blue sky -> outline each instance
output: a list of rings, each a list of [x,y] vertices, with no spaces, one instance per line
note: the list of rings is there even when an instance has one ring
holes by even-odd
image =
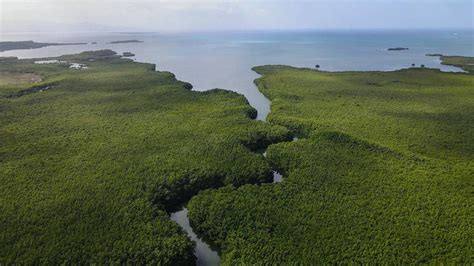
[[[155,31],[199,31],[232,30],[341,29],[393,29],[406,28],[410,29],[429,28],[473,28],[474,0],[312,0],[255,0],[251,1],[227,0],[80,0],[0,0],[0,21],[1,31]]]

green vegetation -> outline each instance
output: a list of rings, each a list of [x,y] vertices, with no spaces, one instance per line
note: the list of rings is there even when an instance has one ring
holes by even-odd
[[[83,45],[88,43],[40,43],[32,41],[7,41],[5,42],[0,42],[0,52],[11,50],[12,50],[35,49],[49,46],[70,45]]]
[[[64,64],[33,64],[34,60],[1,59],[0,73],[33,74],[43,77],[38,83],[1,83],[0,88],[0,217],[0,264],[120,263],[173,265],[194,263],[193,245],[179,226],[170,220],[167,211],[178,206],[202,189],[232,184],[238,186],[249,183],[267,182],[271,180],[271,167],[261,156],[249,150],[287,139],[289,135],[285,128],[251,120],[255,113],[243,96],[226,91],[191,92],[189,84],[177,81],[172,73],[154,71],[155,65],[137,63],[122,58],[109,50],[50,58],[87,65],[89,68],[77,71]],[[49,87],[48,91],[34,90],[39,87]]]
[[[461,160],[471,159],[474,143],[468,141],[474,133],[472,127],[473,111],[473,75],[457,73],[444,73],[434,69],[408,69],[391,72],[323,72],[307,69],[299,69],[281,66],[256,67],[256,70],[265,77],[257,81],[260,90],[272,100],[272,111],[267,119],[273,123],[283,125],[300,135],[308,135],[313,132],[338,131],[403,152],[410,152],[425,156]]]
[[[273,124],[283,125],[304,138],[297,141],[271,145],[266,152],[269,162],[285,176],[284,182],[276,184],[250,185],[207,190],[194,197],[188,205],[190,219],[194,229],[204,234],[222,249],[224,264],[278,264],[287,262],[309,264],[334,263],[415,263],[441,262],[474,263],[473,223],[474,211],[474,148],[472,140],[474,133],[474,74],[445,73],[432,69],[412,69],[389,72],[325,72],[281,66],[262,66],[254,69],[263,76],[255,82],[261,91],[273,101],[269,121]],[[446,64],[462,64],[463,69],[469,69],[473,58],[443,57]]]
[[[38,75],[33,73],[16,73],[4,72],[0,72],[0,86],[1,86],[13,84],[19,85],[17,84],[33,83],[41,81],[41,76]]]
[[[442,60],[442,64],[449,65],[457,66],[460,67],[466,71],[472,73],[474,73],[474,57],[453,56],[441,56],[440,59]]]
[[[190,92],[191,85],[177,80],[171,72],[154,72],[155,66],[126,60],[108,50],[45,59],[73,62],[89,66],[80,70],[70,69],[68,64],[34,64],[34,60],[0,58],[0,258],[0,264],[118,263],[182,265],[194,263],[193,244],[177,224],[169,220],[168,213],[201,191],[188,205],[192,226],[221,248],[224,264],[278,264],[287,262],[309,264],[334,263],[417,263],[440,262],[472,263],[474,259],[473,226],[474,122],[474,75],[462,73],[443,73],[437,70],[416,68],[390,72],[325,72],[281,66],[262,66],[254,69],[263,76],[255,82],[261,91],[273,101],[268,123],[250,120],[257,115],[242,95],[218,89],[205,92]],[[462,67],[466,71],[473,71],[474,58],[442,56],[443,63]],[[283,183],[270,184],[272,167],[285,175]],[[252,151],[276,142],[267,149],[267,160]],[[288,129],[303,139],[291,143]]]

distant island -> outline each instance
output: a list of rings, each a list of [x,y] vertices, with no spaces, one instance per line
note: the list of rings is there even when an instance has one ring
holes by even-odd
[[[401,47],[397,47],[393,48],[389,48],[386,50],[391,51],[398,51],[409,50],[409,48]]]
[[[436,57],[440,57],[444,55],[438,53],[434,53],[432,54],[426,54],[426,56]]]
[[[35,49],[49,46],[70,45],[83,45],[88,43],[42,43],[31,41],[7,41],[5,42],[0,42],[0,52],[12,50],[13,50]]]
[[[116,41],[108,42],[108,44],[114,44],[129,43],[143,43],[143,41],[137,40],[122,40],[120,41]]]
[[[130,52],[123,52],[123,57],[131,57],[135,56],[135,54]]]

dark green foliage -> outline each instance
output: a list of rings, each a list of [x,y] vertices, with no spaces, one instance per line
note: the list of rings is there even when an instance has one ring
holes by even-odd
[[[36,84],[0,85],[0,249],[0,264],[38,264],[82,263],[115,264],[123,263],[176,265],[194,263],[193,245],[179,226],[170,220],[166,210],[181,204],[201,189],[231,184],[235,186],[272,180],[270,165],[260,156],[251,152],[245,145],[254,147],[286,139],[289,133],[285,128],[251,120],[248,116],[254,112],[243,96],[226,91],[198,92],[189,91],[189,84],[177,81],[172,73],[154,71],[154,65],[138,63],[122,59],[109,50],[60,57],[59,60],[84,64],[90,68],[78,70],[69,69],[67,64],[33,64],[33,60],[12,60],[0,65],[0,73],[37,73],[44,79]],[[14,98],[8,97],[22,91],[52,83],[52,88],[46,91],[30,93]]]
[[[445,73],[430,69],[414,69],[391,72],[348,72],[332,73],[281,66],[265,66],[254,68],[264,76],[257,81],[260,90],[272,100],[271,122],[285,126],[306,137],[295,142],[275,144],[268,148],[267,157],[271,164],[284,175],[284,182],[276,184],[249,185],[238,188],[230,186],[216,190],[208,190],[193,198],[188,205],[191,222],[195,229],[203,233],[222,248],[223,264],[269,264],[292,263],[310,265],[341,263],[422,263],[443,262],[474,263],[473,223],[474,211],[474,149],[472,140],[474,119],[474,76],[469,74]]]
[[[265,76],[257,81],[260,90],[272,100],[272,111],[269,116],[269,121],[283,125],[303,135],[307,135],[315,131],[341,131],[362,139],[366,139],[381,145],[405,152],[411,152],[431,157],[457,159],[471,158],[474,143],[466,141],[474,135],[473,120],[473,76],[459,73],[445,73],[432,69],[408,69],[391,72],[323,72],[307,69],[299,69],[282,66],[264,66],[255,69]]]
[[[0,57],[0,62],[2,63],[15,62],[19,59],[16,57]]]

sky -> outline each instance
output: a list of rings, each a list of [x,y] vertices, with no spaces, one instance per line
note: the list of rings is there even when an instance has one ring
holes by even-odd
[[[254,30],[294,30],[317,29],[383,29],[474,28],[473,18],[474,14],[474,0],[301,0],[167,0],[0,0],[0,32],[97,31],[142,31],[158,32],[191,31]]]

